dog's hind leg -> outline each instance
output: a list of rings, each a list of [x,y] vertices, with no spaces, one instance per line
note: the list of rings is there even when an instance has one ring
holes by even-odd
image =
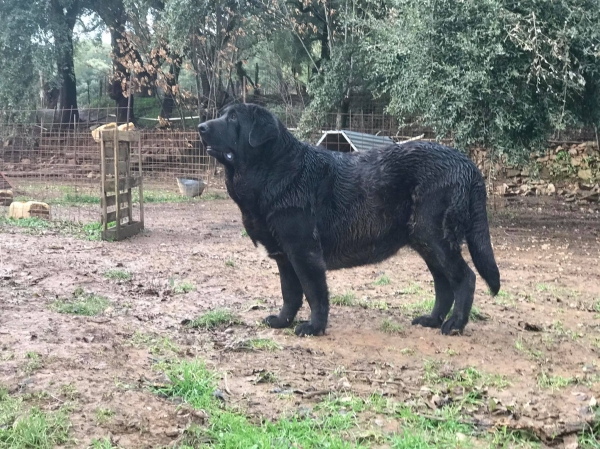
[[[476,279],[475,273],[471,269],[464,260],[458,249],[446,258],[446,263],[444,270],[454,292],[455,302],[454,309],[450,317],[442,324],[441,331],[443,335],[449,335],[456,331],[461,334],[468,321],[473,302]]]
[[[454,293],[451,285],[444,273],[437,265],[437,261],[432,257],[428,257],[428,252],[420,255],[422,255],[425,260],[430,271],[434,279],[435,299],[434,307],[430,315],[425,315],[417,317],[412,321],[412,325],[420,325],[424,327],[439,328],[441,327],[451,308],[454,301]]]
[[[292,323],[298,311],[302,305],[303,291],[301,283],[297,276],[291,263],[285,255],[277,255],[275,257],[279,270],[281,287],[283,299],[283,306],[279,314],[268,316],[265,320],[266,324],[273,328],[282,328],[289,327]]]
[[[410,237],[411,246],[421,255],[426,262],[433,276],[436,294],[436,301],[431,315],[415,319],[412,323],[432,327],[441,327],[442,334],[449,335],[455,331],[462,332],[467,323],[472,305],[475,287],[475,275],[464,260],[462,256],[459,242],[457,242],[454,234],[444,232],[444,212],[448,206],[443,195],[423,199],[415,210],[413,217],[414,224]],[[442,323],[452,306],[454,300],[454,311],[446,321]]]
[[[475,286],[475,275],[464,260],[459,248],[452,248],[445,240],[436,240],[412,245],[424,258],[434,278],[434,284],[436,295],[435,305],[430,316],[417,317],[412,324],[419,324],[428,327],[441,327],[442,334],[449,335],[455,331],[462,332],[468,321],[473,301]],[[443,322],[451,308],[454,300],[454,309],[452,314],[447,320]]]

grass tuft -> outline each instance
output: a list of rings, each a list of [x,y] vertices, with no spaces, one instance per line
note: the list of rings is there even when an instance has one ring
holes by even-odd
[[[116,269],[111,269],[107,271],[103,274],[106,279],[117,281],[128,281],[130,280],[132,276],[131,275],[128,271]]]
[[[68,314],[87,316],[96,316],[104,312],[111,304],[109,300],[102,296],[91,293],[84,293],[79,288],[71,299],[58,299],[51,304],[51,308],[59,313]]]
[[[29,448],[42,449],[50,449],[58,445],[63,445],[69,442],[69,433],[71,426],[68,416],[68,409],[63,407],[53,412],[43,411],[36,407],[26,408],[21,398],[10,397],[6,389],[0,388],[0,448],[15,449],[25,449]]]
[[[334,305],[345,306],[353,306],[356,304],[355,295],[354,293],[349,291],[341,295],[336,295],[331,297],[330,302],[330,303]]]
[[[240,321],[230,310],[224,309],[215,309],[217,310],[210,311],[191,321],[188,325],[189,327],[193,328],[210,330],[221,326],[234,324],[238,324]]]
[[[394,334],[399,335],[404,333],[404,329],[402,325],[398,323],[394,322],[389,319],[385,318],[382,322],[380,326],[380,330],[385,333],[390,334]]]
[[[377,278],[374,283],[374,285],[381,286],[385,286],[390,284],[392,282],[391,281],[388,275],[383,274]]]

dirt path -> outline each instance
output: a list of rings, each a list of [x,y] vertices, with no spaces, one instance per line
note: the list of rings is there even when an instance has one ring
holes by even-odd
[[[444,337],[437,331],[409,326],[412,316],[430,307],[433,292],[431,279],[422,260],[408,249],[379,265],[328,273],[330,289],[336,301],[351,305],[332,305],[330,324],[326,337],[300,339],[285,331],[266,329],[259,324],[262,317],[277,310],[281,302],[276,264],[262,257],[243,234],[240,215],[232,201],[221,200],[179,204],[158,204],[146,206],[148,232],[122,243],[90,242],[55,234],[33,235],[18,229],[0,233],[0,382],[14,394],[39,393],[35,402],[49,409],[73,402],[71,417],[76,447],[86,447],[92,439],[112,435],[121,447],[159,447],[169,445],[189,423],[190,417],[178,411],[176,404],[151,393],[147,386],[165,382],[164,375],[154,368],[157,362],[174,357],[203,359],[226,376],[220,381],[228,401],[243,408],[249,416],[273,419],[319,402],[321,396],[303,397],[303,393],[318,391],[342,391],[364,396],[379,392],[402,401],[423,400],[434,409],[467,393],[447,381],[472,374],[484,384],[470,414],[479,421],[533,429],[543,439],[592,418],[595,397],[600,399],[600,267],[600,215],[597,210],[573,210],[553,199],[526,198],[491,214],[493,242],[503,281],[502,294],[492,299],[478,276],[474,317],[462,337]],[[107,297],[112,303],[102,315],[87,317],[57,313],[51,306],[58,298],[71,297],[76,289]],[[210,331],[189,329],[180,323],[217,308],[232,308],[242,323]],[[256,337],[273,340],[279,346],[273,351],[242,351],[243,341]],[[387,431],[396,431],[399,423],[391,419],[377,425]],[[130,280],[105,277],[108,271],[131,274]],[[309,307],[305,305],[300,313],[306,318]],[[176,293],[194,285],[193,292]]]

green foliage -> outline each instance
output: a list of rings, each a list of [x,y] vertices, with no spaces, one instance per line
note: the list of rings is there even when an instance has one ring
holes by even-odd
[[[75,47],[74,63],[78,94],[78,103],[93,106],[104,106],[100,97],[100,84],[108,76],[112,73],[112,67],[110,57],[111,48],[108,46],[87,39],[85,40],[80,40]],[[88,91],[89,93],[89,102],[88,99]]]
[[[305,419],[295,416],[280,419],[275,422],[265,421],[260,424],[252,424],[247,417],[232,409],[220,405],[214,394],[217,387],[217,376],[200,361],[183,361],[167,366],[166,373],[171,381],[167,386],[155,389],[157,393],[169,397],[180,397],[194,408],[206,411],[210,417],[210,427],[193,427],[189,429],[184,442],[185,447],[201,447],[205,441],[210,441],[210,446],[216,448],[250,448],[295,447],[314,448],[326,447],[332,449],[358,447],[341,436],[355,423],[355,413],[339,413],[339,406],[330,411],[325,405],[318,410],[315,417]]]
[[[197,328],[209,330],[224,325],[234,324],[239,322],[239,319],[230,311],[226,309],[215,309],[217,310],[210,311],[193,320],[188,325],[193,328]]]
[[[118,281],[129,281],[131,278],[131,273],[125,270],[117,269],[109,269],[103,274],[106,279]]]
[[[372,32],[362,43],[364,60],[379,88],[377,94],[390,96],[388,111],[404,119],[415,119],[434,128],[439,137],[451,135],[460,148],[477,143],[518,156],[540,146],[552,131],[570,125],[599,124],[600,104],[598,43],[600,36],[600,10],[594,0],[560,0],[555,2],[487,0],[390,0],[389,16],[382,20],[371,20]]]
[[[54,412],[46,412],[34,407],[27,410],[20,398],[11,397],[5,389],[0,388],[0,448],[21,449],[33,448],[40,449],[49,449],[59,445],[63,445],[69,441],[69,432],[71,425],[68,418],[68,411],[64,407]]]
[[[330,303],[334,305],[345,306],[354,306],[356,303],[356,299],[355,295],[351,290],[341,295],[335,295],[330,298]]]
[[[30,107],[34,105],[40,80],[40,70],[47,80],[51,69],[51,49],[48,43],[49,33],[43,31],[48,23],[48,2],[39,0],[26,1],[16,0],[5,0],[0,3],[0,21],[3,25],[0,29],[0,48],[2,48],[0,70],[0,99],[1,109]]]
[[[91,293],[85,293],[79,288],[70,299],[59,299],[53,302],[51,306],[58,313],[78,315],[89,316],[95,316],[104,312],[110,305],[110,301],[105,297]]]

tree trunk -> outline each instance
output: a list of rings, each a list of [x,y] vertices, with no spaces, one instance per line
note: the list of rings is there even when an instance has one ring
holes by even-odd
[[[116,102],[117,112],[117,123],[125,123],[128,115],[128,103],[129,105],[129,119],[132,123],[135,119],[133,111],[134,102],[133,94],[130,102],[128,96],[128,90],[130,78],[128,70],[124,63],[129,53],[130,48],[130,44],[125,35],[124,21],[111,29],[111,40],[112,54],[113,74],[109,89],[109,96]]]
[[[57,65],[59,77],[61,80],[61,85],[58,103],[60,111],[60,123],[64,125],[70,125],[79,120],[77,97],[76,79],[74,69],[74,61],[73,32],[76,20],[79,13],[79,0],[72,1],[70,5],[65,8],[59,0],[52,0],[51,4],[54,23],[53,33],[57,52]]]
[[[175,95],[173,91],[173,88],[178,85],[178,81],[181,70],[182,60],[181,56],[173,56],[172,59],[169,70],[169,75],[166,79],[167,88],[165,90],[165,95],[162,103],[161,114],[162,118],[170,118],[175,105]]]

